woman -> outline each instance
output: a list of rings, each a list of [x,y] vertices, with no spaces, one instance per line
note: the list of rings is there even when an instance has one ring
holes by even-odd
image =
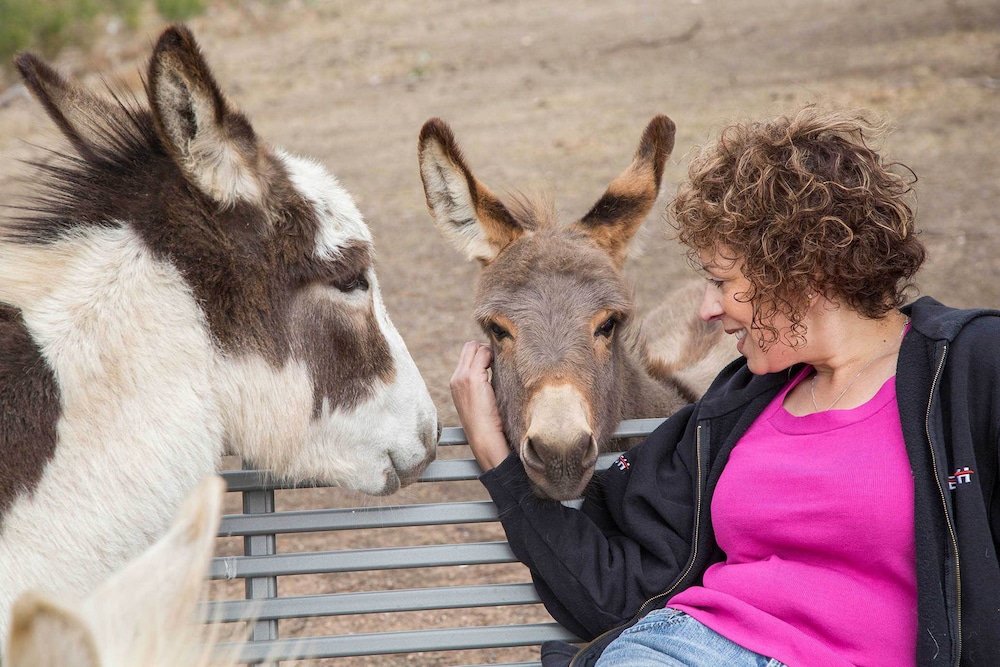
[[[1000,491],[997,480],[1000,439],[1000,311],[950,309],[927,297],[902,305],[925,251],[915,232],[909,182],[867,144],[875,128],[862,115],[805,108],[792,118],[732,125],[696,159],[671,208],[680,239],[709,279],[700,314],[736,336],[743,357],[723,371],[702,399],[675,415],[626,455],[628,463],[597,475],[580,511],[532,497],[525,473],[504,438],[488,377],[490,349],[467,342],[452,380],[453,399],[516,557],[529,567],[543,602],[557,620],[580,637],[596,638],[572,663],[582,665],[834,665],[1000,665]],[[567,664],[577,649],[564,644],[543,646],[544,665]]]

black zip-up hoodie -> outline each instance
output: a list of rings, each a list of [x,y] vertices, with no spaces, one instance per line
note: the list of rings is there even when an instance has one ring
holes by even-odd
[[[513,552],[530,570],[541,599],[552,616],[577,637],[595,640],[579,654],[568,644],[550,643],[542,648],[543,665],[590,665],[620,631],[688,586],[699,583],[706,567],[725,558],[715,541],[710,512],[711,497],[733,446],[799,367],[764,376],[752,376],[742,358],[724,369],[700,402],[682,409],[610,468],[596,475],[579,510],[534,497],[520,461],[513,455],[480,478],[492,496]],[[952,310],[925,296],[904,309],[913,323],[898,352],[896,388],[903,433],[913,472],[918,599],[917,666],[1000,667],[1000,485],[998,481],[1000,442],[1000,310]]]

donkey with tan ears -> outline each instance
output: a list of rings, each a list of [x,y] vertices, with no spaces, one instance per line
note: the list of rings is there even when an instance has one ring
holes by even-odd
[[[478,260],[482,267],[475,299],[475,314],[493,348],[493,382],[506,437],[519,454],[537,495],[563,501],[580,496],[593,473],[598,454],[611,449],[611,435],[622,419],[667,416],[698,397],[707,386],[704,375],[716,372],[737,353],[716,350],[725,344],[721,329],[697,320],[697,307],[702,291],[688,287],[656,316],[672,341],[667,349],[650,345],[643,339],[656,336],[656,331],[639,332],[631,288],[622,271],[629,245],[657,198],[664,167],[674,145],[674,123],[665,116],[656,116],[646,127],[633,161],[582,219],[566,225],[556,221],[551,207],[522,199],[504,203],[473,176],[447,123],[433,118],[423,126],[419,140],[419,163],[428,207],[440,232],[471,260]],[[680,376],[702,362],[706,368]]]
[[[157,39],[145,81],[148,106],[125,94],[107,95],[68,80],[32,54],[20,54],[15,62],[27,86],[71,144],[72,152],[50,154],[31,196],[15,217],[0,219],[0,639],[14,598],[29,587],[83,595],[162,534],[186,493],[229,452],[292,482],[317,482],[386,495],[415,480],[435,454],[438,432],[436,411],[423,380],[384,307],[375,271],[373,237],[349,194],[321,165],[268,145],[222,93],[189,29],[174,25]]]

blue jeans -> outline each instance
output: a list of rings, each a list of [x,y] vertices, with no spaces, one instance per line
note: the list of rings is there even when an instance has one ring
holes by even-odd
[[[729,640],[710,629],[682,611],[666,608],[652,611],[610,643],[603,652],[595,667],[786,667],[780,661],[759,655]]]

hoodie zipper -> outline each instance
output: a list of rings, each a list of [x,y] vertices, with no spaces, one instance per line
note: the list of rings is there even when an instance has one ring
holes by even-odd
[[[691,554],[685,568],[681,574],[667,590],[648,599],[643,603],[627,623],[619,625],[597,636],[581,649],[573,658],[568,667],[575,667],[580,664],[578,660],[583,656],[588,648],[612,633],[619,632],[631,626],[646,614],[650,605],[669,597],[681,582],[686,578],[693,568],[698,556],[698,543],[700,535],[700,527],[702,515],[703,491],[702,442],[702,424],[698,424],[696,432],[697,482],[695,520]]]
[[[939,467],[931,435],[931,428],[930,424],[932,403],[948,352],[948,347],[946,343],[942,349],[940,359],[932,382],[925,420],[925,431],[930,452],[935,481],[941,498],[949,533],[955,564],[957,633],[956,640],[956,658],[953,664],[957,666],[961,662],[962,644],[962,618],[961,577],[958,546],[954,523],[948,511],[947,497],[941,484]]]

